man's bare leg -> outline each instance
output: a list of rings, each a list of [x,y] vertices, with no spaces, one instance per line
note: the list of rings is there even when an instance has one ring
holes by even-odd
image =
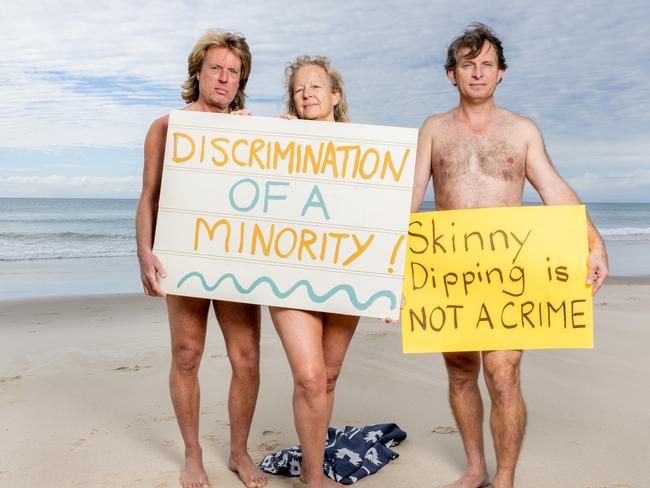
[[[336,383],[340,373],[346,353],[359,321],[359,316],[354,316],[330,313],[323,313],[323,334],[322,343],[327,379],[327,425],[330,425],[333,410],[334,400],[334,394]]]
[[[489,485],[489,480],[484,453],[483,432],[483,405],[478,384],[478,378],[480,370],[480,355],[476,352],[462,352],[460,353],[445,353],[444,357],[448,373],[449,383],[449,401],[460,433],[463,441],[467,459],[467,467],[460,479],[444,488],[477,488]]]
[[[248,453],[247,444],[259,389],[260,377],[259,372],[260,350],[260,309],[258,305],[220,301],[215,301],[215,312],[223,334],[232,371],[228,402],[230,429],[230,451],[229,468],[238,475],[247,488],[260,488],[266,485],[267,481],[266,475],[257,467]]]
[[[527,414],[520,387],[520,362],[522,355],[522,351],[491,351],[483,353],[484,375],[492,403],[490,422],[497,462],[497,469],[493,484],[494,488],[512,488],[514,484],[515,469],[521,448],[525,430]]]
[[[323,461],[325,442],[329,414],[326,389],[327,385],[327,377],[322,347],[323,334],[322,313],[270,307],[273,321],[286,353],[292,371],[294,384],[293,402],[294,420],[302,450],[301,480],[311,488],[334,487],[339,486],[323,474]]]
[[[210,304],[210,300],[168,295],[167,303],[171,334],[172,358],[170,376],[170,392],[175,413],[185,448],[185,465],[180,478],[180,483],[183,488],[192,488],[210,485],[203,465],[202,450],[199,440],[199,414],[200,392],[198,377],[198,371],[204,347],[206,330],[207,316]]]

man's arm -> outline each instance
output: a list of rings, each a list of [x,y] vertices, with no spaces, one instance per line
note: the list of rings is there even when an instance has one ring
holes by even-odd
[[[432,137],[433,133],[432,122],[432,117],[429,117],[423,124],[419,131],[416,155],[416,164],[414,174],[414,180],[411,207],[411,212],[417,212],[421,206],[430,179],[432,175],[432,164],[431,160],[432,148]]]
[[[532,121],[525,120],[528,145],[526,160],[526,177],[540,195],[544,203],[548,205],[565,204],[577,204],[581,203],[576,194],[556,171],[548,157],[540,131]],[[592,295],[596,293],[600,288],[608,275],[608,258],[604,242],[587,212],[589,251],[587,283],[592,285]]]
[[[141,277],[145,294],[155,296],[165,296],[164,291],[158,286],[157,275],[165,277],[166,273],[161,263],[152,251],[163,166],[165,145],[168,122],[168,115],[154,121],[145,138],[144,153],[143,186],[136,214],[136,231],[137,251],[140,267]]]

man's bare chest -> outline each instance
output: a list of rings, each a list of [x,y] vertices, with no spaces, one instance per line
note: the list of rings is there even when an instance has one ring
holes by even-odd
[[[445,134],[435,146],[433,156],[434,171],[446,178],[454,178],[478,176],[486,176],[505,181],[515,181],[524,177],[525,170],[525,148],[522,144],[518,144],[514,137],[503,134],[460,135],[456,134]]]

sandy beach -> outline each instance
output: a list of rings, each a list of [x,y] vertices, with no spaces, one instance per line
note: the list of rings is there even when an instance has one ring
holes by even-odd
[[[133,294],[2,301],[0,308],[0,487],[177,487],[183,448],[168,395],[169,339],[164,301]],[[529,351],[523,360],[523,388],[529,411],[529,424],[517,476],[518,487],[591,488],[647,488],[650,484],[648,421],[650,359],[645,348],[650,341],[650,279],[613,279],[595,299],[595,350]],[[464,452],[446,400],[446,376],[440,354],[402,355],[399,325],[387,326],[373,319],[363,319],[355,336],[338,387],[333,424],[339,428],[393,421],[409,434],[407,440],[395,449],[401,457],[359,483],[368,487],[433,487],[455,480],[464,466]],[[249,444],[253,457],[259,460],[266,454],[297,443],[291,412],[291,379],[284,353],[265,309],[262,339],[262,386]],[[202,391],[201,429],[206,467],[214,487],[241,487],[239,480],[227,469],[228,429],[226,405],[229,365],[217,323],[212,317],[201,371]],[[297,480],[271,476],[269,487],[302,486]],[[495,463],[488,433],[488,464],[493,474]]]

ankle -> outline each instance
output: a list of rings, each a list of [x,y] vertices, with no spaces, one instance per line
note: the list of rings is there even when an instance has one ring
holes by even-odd
[[[473,464],[468,464],[468,465],[466,469],[466,473],[474,475],[482,475],[487,473],[487,465],[485,461],[481,461]]]
[[[250,456],[247,450],[231,450],[230,453],[230,459],[234,461],[250,459]]]
[[[510,488],[514,487],[514,472],[510,470],[506,471],[506,472],[502,471],[498,471],[494,478],[493,483],[494,488]]]
[[[202,456],[202,448],[199,444],[199,446],[191,446],[185,447],[185,457],[188,458],[201,458]]]

